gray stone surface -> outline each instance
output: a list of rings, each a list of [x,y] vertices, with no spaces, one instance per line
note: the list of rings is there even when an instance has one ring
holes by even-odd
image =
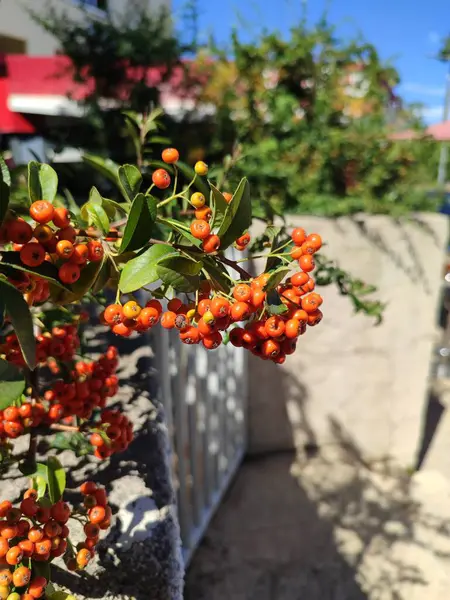
[[[352,274],[378,287],[377,297],[387,304],[383,323],[376,328],[365,315],[355,314],[348,299],[339,295],[334,285],[322,289],[324,320],[319,326],[309,330],[299,342],[296,353],[281,367],[251,359],[249,422],[250,452],[255,453],[298,448],[306,444],[323,444],[329,442],[342,427],[351,432],[366,456],[372,458],[391,456],[404,466],[413,466],[422,430],[428,376],[433,345],[437,339],[436,314],[442,279],[442,271],[449,221],[441,215],[422,215],[413,221],[396,221],[386,216],[368,216],[332,220],[309,217],[287,217],[288,223],[320,233],[327,244],[323,252]]]
[[[244,463],[213,522],[187,574],[185,600],[361,600],[443,600],[448,597],[450,582],[450,483],[436,472],[428,471],[409,477],[405,471],[385,463],[368,465],[356,446],[330,445],[320,454],[305,461],[290,452],[254,458]]]

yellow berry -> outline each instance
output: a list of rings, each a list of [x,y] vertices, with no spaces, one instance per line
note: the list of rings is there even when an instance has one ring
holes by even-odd
[[[198,161],[194,166],[194,170],[197,175],[203,176],[207,174],[208,172],[208,165],[202,161]]]
[[[195,309],[191,309],[186,313],[186,317],[191,321],[195,318],[196,314],[196,310]]]
[[[130,319],[134,319],[138,317],[142,309],[141,308],[135,301],[128,301],[123,307],[123,313],[126,318]]]
[[[197,209],[202,208],[205,204],[206,203],[206,199],[204,195],[203,194],[199,192],[195,192],[191,197],[190,201],[192,205],[193,206]]]
[[[203,316],[203,320],[206,324],[210,324],[215,322],[216,318],[213,313],[209,310],[205,312]]]

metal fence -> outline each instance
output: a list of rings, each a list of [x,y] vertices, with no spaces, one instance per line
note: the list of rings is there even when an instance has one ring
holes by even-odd
[[[180,342],[177,332],[160,329],[156,340],[160,376],[161,394],[165,408],[172,447],[172,472],[176,492],[184,558],[186,566],[191,558],[244,455],[246,444],[247,361],[245,351],[234,347],[230,344],[224,345],[213,351],[206,351],[201,345],[189,346]]]

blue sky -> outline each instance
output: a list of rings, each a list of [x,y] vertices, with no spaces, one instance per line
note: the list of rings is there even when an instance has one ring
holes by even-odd
[[[442,120],[442,108],[445,91],[446,67],[430,57],[438,51],[440,39],[450,32],[450,0],[342,0],[309,0],[307,4],[309,19],[313,22],[323,14],[324,7],[328,6],[329,20],[337,26],[339,37],[343,38],[360,33],[377,47],[383,59],[389,60],[399,70],[402,82],[398,90],[407,102],[422,102],[425,106],[423,115],[428,124]],[[299,16],[302,2],[297,0],[197,0],[200,13],[199,34],[205,41],[211,32],[219,42],[226,43],[232,27],[237,26],[245,39],[253,38],[262,27],[286,33]],[[180,15],[185,0],[172,0],[175,16]]]

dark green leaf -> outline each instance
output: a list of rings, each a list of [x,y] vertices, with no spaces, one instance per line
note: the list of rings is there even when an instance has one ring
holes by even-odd
[[[0,358],[0,410],[5,410],[3,409],[13,404],[21,396],[25,388],[25,380],[20,370],[15,366]]]
[[[46,200],[53,203],[57,193],[58,181],[57,174],[51,166],[46,164],[40,163],[36,161],[31,161],[28,166],[28,181],[29,195],[31,202],[39,200]]]
[[[152,233],[153,226],[156,220],[157,210],[157,202],[156,198],[139,193],[133,201],[123,236],[120,248],[120,253],[127,251],[141,249],[149,240]]]
[[[131,206],[127,203],[121,202],[117,202],[107,198],[103,198],[103,207],[107,213],[110,219],[112,219],[117,211],[121,212],[128,215]]]
[[[173,287],[178,292],[193,292],[198,288],[200,281],[199,277],[194,275],[186,275],[169,268],[165,267],[163,263],[161,263],[156,265],[156,270],[158,277],[165,285]]]
[[[50,568],[50,564],[46,562],[42,562],[34,561],[32,563],[33,576],[38,576],[43,577],[47,580],[45,581],[50,581],[51,577]]]
[[[49,498],[53,504],[60,500],[64,492],[66,483],[66,474],[61,464],[57,458],[52,456],[47,459],[48,483]]]
[[[159,275],[156,269],[158,261],[162,258],[170,254],[178,254],[171,246],[160,244],[154,244],[144,252],[127,263],[121,273],[119,283],[119,287],[122,292],[127,293],[132,292],[158,280]]]
[[[9,188],[11,185],[11,176],[8,168],[2,156],[0,154],[0,181],[3,181]]]
[[[208,274],[212,282],[214,290],[222,291],[228,294],[231,288],[231,283],[229,279],[226,274],[227,272],[226,268],[220,263],[219,263],[210,257],[204,257],[204,263],[203,268]]]
[[[131,203],[139,191],[142,183],[142,176],[139,170],[136,166],[127,164],[118,168],[118,174],[121,190],[126,200],[127,200]]]
[[[84,220],[88,222],[89,225],[93,225],[105,234],[107,234],[109,230],[109,225],[110,225],[108,216],[103,206],[103,198],[95,187],[93,187],[90,192],[89,201],[82,206],[81,210],[81,214]]]
[[[277,269],[271,273],[269,278],[264,288],[265,292],[269,292],[275,289],[283,280],[287,274],[287,273],[291,271],[291,266],[282,266]]]
[[[38,267],[25,267],[20,260],[19,252],[10,251],[1,253],[2,259],[0,263],[0,270],[4,265],[4,267],[16,269],[27,273],[36,275],[53,283],[62,289],[67,290],[70,289],[61,283],[58,276],[58,267],[47,261]]]
[[[280,227],[268,226],[265,231],[265,237],[270,244],[269,249],[269,253],[273,253],[279,244],[279,236],[281,229]],[[273,269],[281,263],[281,259],[278,257],[268,257],[264,271],[267,272]]]
[[[104,176],[118,186],[118,166],[115,162],[108,158],[104,158],[87,153],[82,156],[84,162],[92,167]]]
[[[36,362],[36,345],[31,314],[28,306],[21,293],[1,275],[0,278],[0,295],[4,301],[6,312],[10,319],[13,327],[16,334],[25,360],[30,369],[34,369]]]
[[[201,270],[203,266],[202,262],[177,254],[173,255],[169,255],[158,260],[158,265],[163,267],[180,273],[186,275],[197,275]]]
[[[61,432],[60,432],[55,435],[55,436],[51,444],[52,447],[56,449],[62,450],[66,450],[71,449],[71,445],[69,436]]]
[[[105,259],[102,264],[99,271],[95,281],[92,286],[92,293],[96,294],[102,291],[111,277],[111,263],[109,260]]]
[[[211,221],[212,225],[212,228],[220,228],[225,216],[227,210],[229,205],[225,199],[222,193],[210,182],[208,182],[211,189],[210,200],[210,204],[212,211],[212,217]]]
[[[222,223],[219,229],[218,234],[221,240],[221,250],[225,250],[229,246],[250,227],[252,219],[251,201],[248,182],[244,177],[241,181],[233,196],[233,199],[228,206]]]
[[[4,181],[0,180],[0,225],[2,224],[7,212],[9,204],[10,189],[8,185]]]

